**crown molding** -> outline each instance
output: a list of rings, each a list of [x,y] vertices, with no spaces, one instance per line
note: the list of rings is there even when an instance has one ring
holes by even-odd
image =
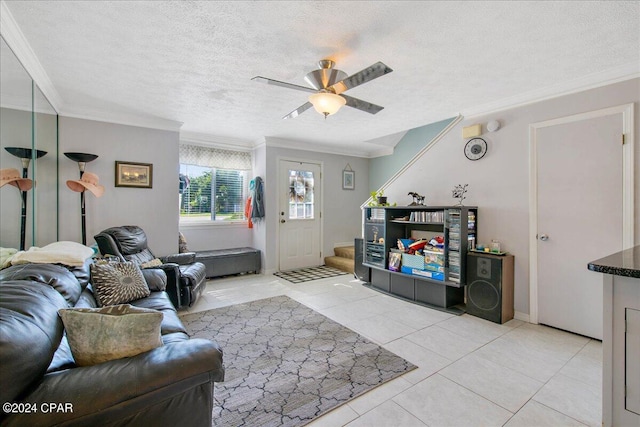
[[[364,158],[370,158],[372,153],[370,150],[360,149],[353,149],[347,148],[353,145],[352,144],[346,143],[341,147],[336,146],[296,140],[292,140],[283,138],[265,137],[265,145],[268,147],[274,147],[316,152],[321,153],[337,155],[343,155]]]
[[[372,151],[371,151],[367,157],[370,158],[374,158],[392,155],[394,152],[394,148],[396,147],[385,147],[378,150]]]
[[[253,142],[253,148],[254,150],[259,148],[264,147],[266,148],[266,141],[264,137],[262,137],[254,141]]]
[[[250,151],[257,147],[254,142],[237,138],[222,136],[192,132],[184,131],[180,131],[180,141],[194,144],[223,149],[228,149],[246,151]]]
[[[388,147],[395,147],[398,143],[406,134],[409,130],[405,130],[400,132],[372,139],[365,141],[365,142],[379,146]]]
[[[64,117],[89,120],[117,124],[131,126],[179,132],[183,123],[181,122],[150,116],[143,116],[122,112],[118,112],[98,110],[93,110],[85,108],[80,112],[71,111],[67,110],[59,111],[59,116]]]
[[[29,99],[29,103],[25,104],[24,98],[16,95],[8,94],[3,93],[1,99],[0,108],[22,111],[32,113],[33,107],[31,103],[31,99]]]
[[[351,149],[344,149],[333,146],[282,138],[265,137],[252,141],[222,136],[184,131],[180,132],[180,141],[183,142],[212,147],[245,151],[251,151],[263,147],[271,147],[284,148],[338,155],[346,155],[356,157],[369,158],[393,154],[393,147],[381,146],[370,141],[365,141],[376,147],[375,151]]]
[[[408,130],[400,132],[369,140],[365,142],[375,145],[376,149],[368,152],[368,158],[373,158],[391,155],[394,153],[395,147],[404,137],[408,131]]]
[[[5,1],[0,0],[0,33],[19,61],[39,88],[48,101],[56,111],[60,112],[64,104],[62,98],[54,86],[44,68],[38,59],[18,25]]]
[[[489,103],[465,109],[461,114],[468,119],[535,103],[612,84],[640,77],[640,63],[634,62],[615,67],[601,72],[591,74],[566,82],[523,93],[519,95],[499,100]]]

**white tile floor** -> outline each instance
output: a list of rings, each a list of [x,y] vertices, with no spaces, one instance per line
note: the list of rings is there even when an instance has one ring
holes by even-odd
[[[418,366],[415,370],[387,383],[315,420],[309,425],[313,427],[336,426],[394,426],[601,426],[602,342],[550,328],[516,320],[500,325],[468,315],[457,316],[398,300],[362,286],[360,282],[347,275],[298,284],[293,284],[271,275],[247,275],[209,281],[205,293],[188,312],[201,311],[279,295],[286,295],[365,336]]]

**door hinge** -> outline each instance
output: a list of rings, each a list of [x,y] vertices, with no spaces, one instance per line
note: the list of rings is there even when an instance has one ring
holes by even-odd
[[[622,134],[622,145],[626,144],[625,143],[625,134]]]

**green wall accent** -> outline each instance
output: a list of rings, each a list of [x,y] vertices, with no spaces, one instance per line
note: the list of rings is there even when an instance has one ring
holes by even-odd
[[[415,128],[408,131],[398,143],[395,147],[393,154],[370,159],[369,174],[369,183],[370,191],[376,191],[381,187],[393,176],[399,171],[439,134],[442,130],[448,126],[456,117],[443,120],[442,121]]]

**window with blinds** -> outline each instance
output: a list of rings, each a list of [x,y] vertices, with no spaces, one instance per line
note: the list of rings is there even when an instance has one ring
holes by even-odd
[[[198,146],[180,145],[180,223],[208,220],[215,221],[241,221],[246,220],[244,213],[245,204],[248,194],[249,171],[251,167],[251,158],[249,153]]]

